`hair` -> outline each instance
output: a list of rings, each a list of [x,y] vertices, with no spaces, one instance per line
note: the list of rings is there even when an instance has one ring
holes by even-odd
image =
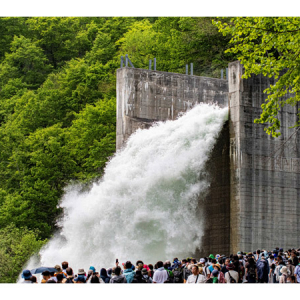
[[[248,259],[248,262],[250,265],[254,265],[255,263],[254,259],[255,258],[251,257]]]
[[[64,274],[60,273],[56,275],[57,279],[57,283],[61,283],[63,279],[63,275]]]
[[[139,260],[136,262],[136,266],[140,265],[138,264],[141,263],[144,265],[143,261]]]
[[[194,257],[192,260],[191,258],[191,262],[195,264],[197,263],[197,261]]]
[[[56,283],[56,281],[52,279],[50,279],[45,283]]]
[[[188,261],[186,259],[182,259],[182,263],[186,263]]]
[[[69,275],[69,276],[73,275],[73,271],[71,267],[70,269],[69,266],[66,270],[67,275]]]
[[[119,267],[115,267],[114,274],[117,276],[119,276],[121,272],[121,268],[118,266]]]
[[[239,259],[237,255],[234,255],[233,258],[233,260],[237,260],[235,261],[239,260]]]
[[[262,252],[259,250],[257,250],[256,253],[259,254]],[[276,247],[276,249],[277,249],[277,248]]]
[[[55,272],[50,272],[50,276],[53,277]]]
[[[272,254],[268,257],[272,259],[273,257],[274,259],[274,254],[273,256]]]
[[[98,277],[99,276],[93,275],[91,278],[90,284],[91,283],[100,283],[100,281]]]
[[[212,259],[211,261],[214,265],[217,261],[216,259]]]
[[[199,271],[199,274],[203,274],[203,268],[202,267],[198,267]]]
[[[37,282],[37,278],[35,276],[31,276],[30,279],[31,282],[36,283]]]
[[[67,269],[68,267],[68,262],[65,261],[61,263],[62,267],[62,269]]]
[[[104,268],[103,267],[100,271],[100,276],[108,277],[107,276],[107,270]]]
[[[199,270],[199,269],[197,265],[192,265],[192,269],[195,268],[197,268],[198,272]]]
[[[158,261],[156,265],[157,265],[157,269],[158,268],[164,267],[162,266],[164,265],[162,261]]]
[[[132,263],[130,261],[126,261],[125,266],[126,269],[131,269],[132,267]]]
[[[153,269],[153,265],[152,264],[148,264],[149,269],[152,271]]]

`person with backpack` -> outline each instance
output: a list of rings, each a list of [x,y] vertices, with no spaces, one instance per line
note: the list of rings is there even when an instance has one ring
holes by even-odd
[[[203,275],[199,274],[199,270],[198,266],[194,265],[192,265],[192,274],[188,276],[186,283],[187,284],[204,283],[205,281],[205,277]]]
[[[279,279],[279,283],[287,283],[288,272],[286,271],[288,271],[286,266],[283,266],[280,271],[282,275],[281,275]]]
[[[176,262],[174,261],[173,269],[174,283],[182,283],[184,282],[183,275],[183,269],[180,261],[176,261]]]
[[[265,258],[263,253],[261,257],[256,263],[257,269],[257,273],[258,283],[268,283],[269,275],[269,267],[268,262]]]
[[[100,277],[103,281],[104,283],[108,283],[110,282],[110,278],[107,274],[107,270],[104,268],[103,267],[100,271]]]
[[[144,283],[153,283],[153,281],[151,277],[149,277],[148,272],[146,268],[143,268],[142,271],[143,280],[142,278],[143,282]]]
[[[67,277],[63,279],[62,283],[74,283],[74,277],[72,268],[69,268],[69,266],[66,270]]]
[[[281,271],[282,267],[286,265],[284,264],[283,259],[282,261],[280,257],[279,257],[277,257],[276,263],[276,267],[274,273],[275,279],[275,283],[279,283],[279,279],[282,274]]]
[[[168,274],[168,278],[166,282],[164,283],[173,283],[174,281],[174,276],[172,270],[170,261],[166,261],[164,264],[164,268],[167,272]]]
[[[248,261],[245,266],[246,271],[245,272],[246,279],[248,283],[256,283],[257,277],[258,279],[257,273],[257,269],[256,264],[253,257],[250,257],[248,260]]]
[[[239,275],[237,271],[235,271],[235,267],[233,263],[231,263],[226,267],[228,271],[225,275],[225,279],[227,283],[238,283],[239,277]]]

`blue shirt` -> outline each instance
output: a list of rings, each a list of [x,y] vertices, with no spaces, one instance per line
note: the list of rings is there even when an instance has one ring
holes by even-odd
[[[298,265],[297,265],[294,272],[297,276],[297,282],[300,283],[300,264]]]

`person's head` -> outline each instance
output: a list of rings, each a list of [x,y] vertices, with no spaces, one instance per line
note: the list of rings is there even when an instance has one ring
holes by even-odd
[[[163,262],[162,261],[158,261],[157,264],[157,268],[159,268],[163,267]]]
[[[149,269],[152,271],[153,271],[153,265],[152,264],[148,264]]]
[[[30,281],[33,283],[37,283],[37,278],[35,276],[31,276]]]
[[[53,277],[55,273],[56,272],[50,272],[50,277]]]
[[[290,259],[288,259],[288,264],[291,265],[292,264],[292,260]]]
[[[62,267],[62,269],[66,270],[68,267],[68,262],[65,261],[61,263]]]
[[[121,268],[118,266],[119,267],[115,267],[114,274],[117,276],[119,276],[121,272]]]
[[[138,271],[139,270],[142,270],[144,265],[143,264],[141,261],[137,266]]]
[[[269,257],[270,259],[274,259],[274,255],[270,254]]]
[[[137,266],[140,264],[144,265],[143,261],[142,260],[138,260],[136,263],[136,267]]]
[[[63,278],[63,274],[61,273],[60,273],[56,275],[57,281],[57,283],[62,283]]]
[[[248,258],[248,262],[250,265],[254,265],[255,263],[254,259],[255,258],[252,257]]]
[[[132,269],[132,263],[130,261],[126,261],[125,265],[125,269]]]
[[[107,276],[107,270],[104,268],[103,267],[100,271],[100,276],[108,277]]]
[[[72,276],[73,275],[73,271],[71,267],[70,269],[69,266],[66,270],[66,272],[68,276]]]
[[[50,279],[45,283],[56,283],[56,281],[52,279]]]
[[[297,252],[293,251],[292,250],[291,255],[293,258],[296,257],[296,253]]]
[[[213,270],[212,273],[213,278],[214,277],[218,277],[219,271],[217,270]]]
[[[51,275],[50,277],[50,272],[49,271],[46,271],[42,272],[43,279],[46,281],[49,279],[50,279]]]
[[[194,258],[192,258],[191,261],[192,264],[196,264],[197,262],[198,261]]]
[[[141,272],[142,272],[142,275],[148,275],[148,272],[146,268],[143,268]]]
[[[217,262],[217,260],[216,259],[212,259],[211,262],[212,264],[216,264]]]
[[[92,275],[91,280],[90,282],[93,283],[100,283],[99,277],[96,275]]]
[[[221,268],[219,264],[215,264],[213,268],[216,270],[221,271]]]
[[[260,254],[261,252],[262,251],[258,250],[257,249],[256,254]]]
[[[192,274],[194,275],[198,275],[199,274],[199,270],[198,266],[194,265],[192,267]]]
[[[237,255],[234,255],[233,258],[234,261],[238,261],[239,259]]]
[[[23,270],[22,274],[22,278],[24,278],[24,280],[30,280],[30,279],[32,276],[31,272],[29,271],[31,270],[26,270],[28,269],[24,270]]]
[[[57,273],[61,273],[62,272],[62,268],[58,265],[56,265],[55,268],[57,271]]]

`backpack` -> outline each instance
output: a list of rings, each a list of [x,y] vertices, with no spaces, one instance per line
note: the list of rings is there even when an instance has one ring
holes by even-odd
[[[179,269],[174,269],[173,271],[174,279],[174,283],[183,283],[183,274],[181,270]]]
[[[213,278],[209,278],[204,282],[207,283],[213,283]]]
[[[168,277],[168,279],[164,282],[167,283],[174,283],[174,276],[170,276],[170,271],[165,269],[167,271]]]
[[[188,276],[190,276],[192,274],[191,270],[187,269],[184,269],[184,279],[187,280]]]
[[[254,264],[253,266],[249,266],[248,271],[248,276],[251,278],[255,278],[256,276],[256,272],[255,271],[256,269]]]
[[[231,275],[229,270],[228,272],[227,272],[230,278],[230,283],[236,283],[236,281]]]

